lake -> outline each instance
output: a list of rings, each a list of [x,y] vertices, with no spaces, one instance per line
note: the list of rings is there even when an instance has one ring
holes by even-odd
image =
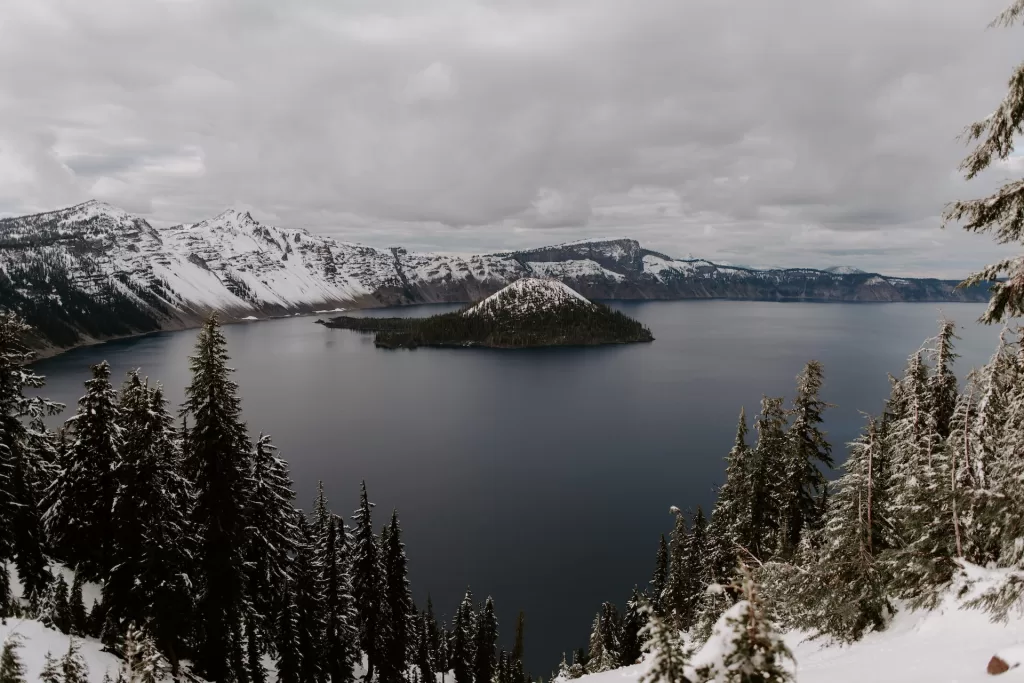
[[[516,612],[526,610],[526,667],[546,679],[565,650],[585,646],[593,616],[605,599],[623,603],[633,585],[646,583],[651,573],[659,534],[671,528],[670,506],[710,508],[742,405],[752,419],[762,394],[791,396],[795,377],[809,358],[822,361],[827,375],[823,398],[838,406],[826,413],[826,422],[839,462],[864,421],[859,411],[879,412],[888,393],[887,373],[901,374],[907,356],[936,331],[941,313],[960,324],[958,375],[988,360],[1000,331],[974,323],[984,306],[973,304],[825,304],[707,301],[614,303],[615,307],[647,324],[657,339],[653,344],[577,349],[510,351],[455,349],[377,350],[370,336],[313,324],[313,318],[301,317],[226,326],[225,331],[250,431],[270,433],[290,464],[302,507],[309,507],[320,478],[335,511],[349,516],[357,503],[359,481],[366,480],[379,527],[395,507],[400,511],[415,598],[421,607],[429,591],[437,611],[449,619],[468,585],[478,599],[495,596],[504,646],[511,647]],[[134,366],[163,383],[171,400],[180,404],[196,330],[159,334],[79,349],[37,364],[49,380],[45,395],[74,407],[90,364],[108,359],[117,379]],[[428,315],[452,307],[419,307],[364,315]]]

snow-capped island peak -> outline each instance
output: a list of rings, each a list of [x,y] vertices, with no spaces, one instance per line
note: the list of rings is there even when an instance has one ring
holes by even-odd
[[[594,307],[593,303],[570,287],[558,280],[550,278],[526,277],[515,281],[463,312],[465,316],[482,315],[494,315],[500,313],[522,314],[538,310],[551,310],[568,306],[577,306]]]

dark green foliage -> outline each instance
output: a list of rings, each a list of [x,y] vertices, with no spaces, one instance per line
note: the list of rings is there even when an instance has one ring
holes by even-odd
[[[670,623],[680,629],[685,629],[686,613],[689,597],[687,571],[689,539],[684,515],[678,508],[672,507],[675,518],[674,528],[670,536],[669,550],[670,560],[668,578],[663,595],[663,604],[666,616]]]
[[[399,683],[407,666],[409,657],[409,631],[414,610],[407,574],[407,562],[401,537],[401,531],[398,520],[397,511],[393,511],[387,533],[382,542],[381,549],[383,556],[386,609],[384,613],[387,619],[384,653],[381,660],[380,675],[382,683]]]
[[[70,625],[72,634],[81,637],[89,635],[88,617],[84,606],[82,590],[83,586],[83,580],[80,574],[76,572],[72,585],[69,596]]]
[[[355,617],[350,580],[344,561],[345,531],[342,521],[326,512],[326,522],[318,525],[317,530],[322,536],[317,546],[317,564],[321,574],[321,584],[323,589],[322,616],[324,627],[321,658],[324,672],[333,683],[340,683],[351,680],[353,675],[353,665],[358,655],[357,645],[358,635],[354,622]]]
[[[638,589],[635,586],[627,604],[626,609],[622,622],[622,626],[619,638],[620,646],[620,666],[628,666],[636,663],[642,654],[642,643],[640,633],[647,624],[647,611],[644,610],[643,599]]]
[[[33,393],[44,385],[44,379],[26,367],[33,359],[24,342],[31,329],[13,313],[0,312],[0,521],[0,577],[0,614],[9,612],[7,587],[9,579],[7,564],[13,562],[28,599],[39,599],[49,579],[43,549],[45,544],[42,520],[41,488],[49,482],[46,458],[39,448],[48,442],[42,418],[58,413],[64,407],[41,398],[25,396],[27,390]]]
[[[454,673],[455,683],[473,683],[475,666],[475,647],[477,632],[476,616],[473,611],[473,603],[471,591],[467,589],[465,596],[454,616],[451,638],[450,665]]]
[[[110,552],[111,567],[103,586],[103,601],[109,618],[122,630],[129,624],[147,624],[148,633],[169,655],[175,672],[177,668],[177,653],[181,648],[192,618],[191,597],[192,542],[189,518],[192,502],[190,487],[181,475],[173,422],[160,387],[151,387],[132,371],[122,389],[117,412],[120,438],[119,460],[115,470],[116,493],[110,516],[111,537]]]
[[[494,676],[497,660],[498,625],[492,598],[488,596],[477,618],[474,648],[474,663],[472,668],[474,681],[491,681]]]
[[[533,307],[527,315],[498,314],[494,315],[465,315],[461,312],[448,313],[424,319],[402,318],[356,318],[341,316],[326,322],[328,326],[376,333],[375,345],[387,348],[414,348],[418,346],[479,346],[505,348],[544,346],[587,346],[600,344],[654,341],[650,331],[640,323],[619,312],[597,303],[589,305],[568,305],[549,308]]]
[[[198,670],[208,678],[218,681],[226,680],[230,668],[231,634],[241,610],[245,583],[244,554],[247,538],[245,512],[248,508],[247,488],[252,448],[241,418],[241,407],[236,384],[230,380],[225,341],[216,318],[211,317],[198,336],[195,354],[190,360],[192,380],[186,391],[186,400],[182,412],[192,418],[188,449],[183,462],[184,473],[193,484],[195,496],[191,522],[197,542],[194,582],[198,587],[196,661]]]
[[[679,638],[678,632],[652,609],[646,608],[648,620],[642,633],[645,643],[645,648],[653,654],[649,666],[640,683],[690,683],[684,672],[689,659],[689,655]]]
[[[12,633],[5,639],[0,657],[0,683],[27,683],[25,668],[17,651],[22,647],[22,637],[17,633]]]
[[[359,506],[352,518],[355,523],[352,565],[352,590],[358,617],[359,643],[368,660],[366,681],[372,680],[374,671],[378,668],[383,653],[382,649],[383,633],[382,613],[386,606],[384,595],[384,580],[381,569],[380,549],[372,526],[372,504],[368,500],[365,483],[362,481]]]
[[[296,644],[299,656],[299,676],[301,681],[317,681],[322,674],[321,660],[322,644],[321,636],[323,627],[321,607],[322,591],[318,569],[315,564],[315,551],[313,538],[303,513],[296,513],[298,532],[296,552],[291,571],[292,579],[291,584],[295,615]]]
[[[652,606],[658,613],[663,615],[666,613],[665,598],[665,593],[668,581],[669,563],[669,548],[663,533],[660,538],[656,559],[655,569],[650,583],[651,591],[651,602]]]
[[[48,491],[46,521],[47,530],[56,555],[89,579],[100,579],[112,565],[111,547],[114,539],[110,516],[117,485],[115,473],[122,436],[116,394],[110,382],[110,369],[106,361],[92,367],[92,379],[86,382],[86,394],[79,400],[77,414],[68,420],[66,427],[70,440],[69,447],[61,455],[57,477]]]
[[[296,631],[295,605],[292,600],[290,587],[286,581],[283,587],[284,599],[281,604],[276,625],[277,675],[279,683],[301,683],[301,659]]]

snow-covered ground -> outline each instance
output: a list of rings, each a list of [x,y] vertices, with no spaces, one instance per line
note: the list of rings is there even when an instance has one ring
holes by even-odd
[[[1009,664],[1024,663],[1024,620],[1018,616],[1003,624],[992,623],[986,614],[973,610],[960,609],[952,596],[939,609],[932,611],[900,611],[885,632],[868,634],[860,641],[847,646],[828,645],[817,640],[810,640],[803,633],[789,633],[784,637],[796,660],[796,680],[800,683],[980,683],[984,681],[1024,681],[1024,666],[1018,666],[997,677],[986,674],[986,668],[991,657],[999,653]],[[632,683],[639,680],[646,670],[646,662],[633,666],[582,677],[578,683]]]
[[[521,314],[534,309],[550,309],[569,304],[593,307],[591,302],[571,288],[556,279],[523,278],[514,282],[467,310],[463,315],[492,315],[499,311]]]

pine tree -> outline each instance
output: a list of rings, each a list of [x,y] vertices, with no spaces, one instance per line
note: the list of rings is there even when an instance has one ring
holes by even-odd
[[[712,535],[715,540],[714,555],[709,561],[716,580],[725,581],[731,578],[736,565],[736,544],[749,542],[754,532],[751,514],[751,493],[754,485],[750,478],[753,472],[753,453],[746,441],[748,431],[745,410],[741,409],[739,416],[734,444],[726,458],[726,472],[725,481],[719,490],[712,516]]]
[[[4,641],[2,651],[0,655],[0,683],[26,683],[26,671],[18,652],[22,645],[22,636],[17,633],[10,633]]]
[[[743,506],[749,509],[749,524],[750,534],[747,538],[740,537],[740,545],[754,560],[767,559],[777,549],[785,545],[783,541],[788,520],[782,507],[786,497],[787,483],[784,478],[787,452],[786,424],[787,418],[782,398],[766,397],[762,398],[761,411],[754,423],[758,436],[749,470],[745,478],[749,485],[748,500]]]
[[[262,662],[262,656],[264,649],[261,643],[256,624],[254,619],[250,617],[245,619],[246,661],[246,666],[249,679],[252,683],[266,683],[267,679],[267,672]]]
[[[601,612],[598,612],[593,620],[590,637],[588,642],[587,663],[585,669],[588,674],[598,673],[609,670],[605,668],[606,662],[604,654],[604,637],[602,627]]]
[[[291,584],[295,615],[296,646],[299,654],[299,678],[302,683],[313,683],[319,680],[323,672],[321,657],[323,652],[321,636],[323,632],[323,624],[321,611],[323,592],[319,579],[319,572],[315,562],[313,539],[304,515],[300,512],[296,512],[298,535],[296,553],[291,570],[292,580]]]
[[[766,613],[757,588],[747,568],[743,566],[740,577],[732,587],[741,598],[722,617],[717,625],[711,638],[712,645],[706,646],[704,651],[714,653],[712,661],[695,660],[693,664],[700,680],[709,683],[786,683],[793,681],[792,670],[793,657]]]
[[[619,666],[629,666],[637,662],[642,655],[642,643],[640,633],[647,624],[647,612],[644,608],[641,594],[635,586],[626,607],[619,639],[621,646]]]
[[[446,653],[446,644],[447,638],[437,620],[435,616],[432,601],[428,593],[424,615],[428,652],[434,671],[444,675],[448,668]]]
[[[46,625],[56,629],[65,634],[69,634],[71,629],[72,617],[68,599],[68,586],[63,573],[58,573],[56,580],[52,582],[50,596],[45,611],[40,616],[40,620]]]
[[[286,579],[283,588],[283,594],[284,598],[281,604],[275,630],[276,634],[276,647],[278,655],[276,670],[279,683],[301,683],[301,660],[296,632],[295,606],[292,600],[290,587]]]
[[[71,633],[76,636],[83,637],[87,635],[89,630],[88,623],[88,618],[85,609],[83,598],[83,580],[80,574],[76,572],[72,585],[69,597],[69,605],[71,624]]]
[[[928,380],[929,408],[934,417],[939,438],[944,440],[949,436],[951,423],[956,406],[958,394],[958,382],[952,366],[958,356],[954,351],[954,340],[960,339],[955,333],[954,321],[943,319],[940,324],[940,329],[931,352],[933,363],[933,370]]]
[[[160,683],[170,672],[170,665],[159,651],[152,637],[143,630],[132,624],[127,627],[123,649],[123,660],[119,679],[127,683]]]
[[[1024,65],[1017,65],[1009,82],[1009,90],[1001,103],[991,115],[968,126],[963,136],[969,143],[978,142],[977,146],[962,162],[959,167],[968,181],[975,178],[994,162],[1007,159],[1016,149],[1016,138],[1024,125],[1024,109],[1019,105],[1024,92]],[[1024,240],[1024,213],[1021,208],[1024,197],[1024,180],[1016,179],[1005,184],[990,197],[955,202],[947,206],[943,215],[944,223],[961,222],[965,230],[982,233],[992,233],[997,243],[1005,244]],[[987,323],[999,322],[1006,318],[1024,314],[1024,257],[1018,256],[990,265],[968,278],[961,286],[989,283],[991,296],[988,307],[980,321]],[[1024,0],[1014,0],[1011,6],[992,22],[993,26],[1010,27],[1024,15]]]
[[[342,521],[328,514],[325,536],[317,545],[317,564],[321,573],[321,583],[324,592],[322,606],[324,628],[322,660],[325,672],[333,683],[341,683],[352,680],[354,663],[357,656],[357,635],[350,577],[343,557],[344,527]]]
[[[644,649],[651,652],[647,670],[641,677],[641,683],[689,683],[689,679],[686,675],[689,654],[680,640],[678,632],[649,607],[645,609],[648,621],[640,636],[645,640]]]
[[[689,630],[695,621],[697,609],[704,590],[712,581],[707,572],[707,521],[701,508],[699,506],[691,521],[691,530],[687,537],[687,544],[684,554],[684,564],[681,572],[682,578],[681,591],[681,606],[679,624],[682,630]]]
[[[41,486],[50,478],[43,474],[44,462],[37,446],[47,442],[43,418],[57,414],[64,407],[42,398],[25,396],[26,389],[34,391],[44,386],[44,379],[28,367],[34,357],[23,341],[31,329],[14,313],[0,311],[0,518],[6,522],[0,525],[0,585],[0,610],[5,600],[2,588],[10,582],[6,563],[13,561],[26,597],[36,600],[41,598],[49,580],[46,558],[43,553],[45,541],[42,518]]]
[[[498,638],[498,626],[492,598],[488,597],[478,616],[474,649],[473,677],[475,681],[492,681],[495,672],[496,660],[496,649]]]
[[[416,650],[414,662],[419,671],[422,680],[431,683],[435,682],[434,657],[431,650],[431,642],[430,627],[426,613],[418,616],[416,620]]]
[[[663,595],[663,601],[666,617],[677,628],[683,630],[687,627],[685,614],[688,602],[688,579],[686,573],[688,561],[687,554],[690,543],[684,515],[679,509],[673,506],[670,511],[675,515],[674,529],[671,533],[669,546],[670,560],[667,583]]]
[[[115,495],[109,517],[112,537],[108,553],[112,566],[103,587],[103,600],[108,617],[121,629],[131,623],[148,625],[149,633],[169,655],[175,674],[177,670],[177,651],[181,649],[191,618],[191,579],[192,551],[188,516],[192,503],[190,487],[181,475],[173,423],[160,387],[149,387],[136,372],[130,372],[121,392],[120,402],[117,408],[120,457],[115,470]]]
[[[664,597],[668,583],[669,569],[669,549],[664,534],[661,534],[656,560],[655,569],[650,583],[651,589],[651,602],[654,609],[660,614],[664,615],[668,610]]]
[[[368,501],[365,482],[361,483],[360,506],[351,519],[355,522],[352,570],[352,586],[356,609],[359,629],[359,644],[367,659],[366,681],[371,681],[384,653],[380,650],[382,625],[380,621],[381,613],[385,606],[384,593],[384,580],[381,573],[380,551],[373,528],[371,512],[373,504]]]
[[[383,683],[398,683],[408,665],[409,647],[409,631],[414,609],[407,573],[407,561],[398,520],[397,511],[393,511],[388,531],[381,548],[384,562],[386,615],[388,619],[386,642],[381,669],[381,679]]]
[[[67,651],[62,657],[56,667],[61,683],[88,683],[89,670],[86,663],[80,652],[80,642],[72,636],[69,640],[69,647]],[[46,678],[48,674],[44,671],[43,680],[48,682]],[[52,662],[48,654],[47,667]]]
[[[189,359],[192,376],[182,413],[193,418],[183,465],[186,476],[193,484],[195,496],[190,522],[197,540],[193,580],[196,585],[198,630],[195,661],[199,672],[209,679],[221,681],[229,677],[232,631],[242,607],[245,582],[244,556],[247,524],[245,513],[248,509],[247,487],[252,448],[242,418],[237,386],[231,379],[225,340],[215,317],[211,317],[199,333],[194,356]]]
[[[40,674],[40,679],[41,683],[64,683],[59,661],[54,658],[51,652],[48,651],[44,657],[44,666]]]
[[[784,463],[782,467],[783,485],[780,516],[785,526],[780,531],[778,552],[783,557],[790,557],[799,544],[805,529],[817,525],[820,512],[819,500],[826,488],[826,479],[819,466],[832,467],[831,447],[820,427],[823,421],[822,414],[830,405],[821,400],[819,395],[823,382],[823,366],[817,361],[810,361],[797,378],[797,392],[792,411],[793,422],[788,431]]]
[[[453,619],[452,640],[450,656],[451,667],[454,673],[455,683],[473,683],[474,679],[475,653],[475,646],[477,634],[477,627],[475,615],[473,611],[473,601],[471,591],[468,589]]]
[[[256,441],[248,475],[248,509],[246,583],[257,647],[263,648],[263,643],[273,639],[276,621],[281,602],[284,598],[283,589],[291,559],[296,550],[295,541],[298,535],[294,509],[294,493],[287,463],[275,455],[276,449],[269,435],[260,434]]]
[[[47,491],[45,521],[48,534],[56,556],[89,579],[102,579],[112,565],[111,548],[115,531],[110,519],[117,484],[114,473],[119,460],[118,452],[121,444],[121,430],[115,389],[111,386],[109,364],[103,362],[91,367],[92,379],[86,382],[86,394],[78,401],[78,411],[65,425],[72,442],[61,455],[57,476]]]

